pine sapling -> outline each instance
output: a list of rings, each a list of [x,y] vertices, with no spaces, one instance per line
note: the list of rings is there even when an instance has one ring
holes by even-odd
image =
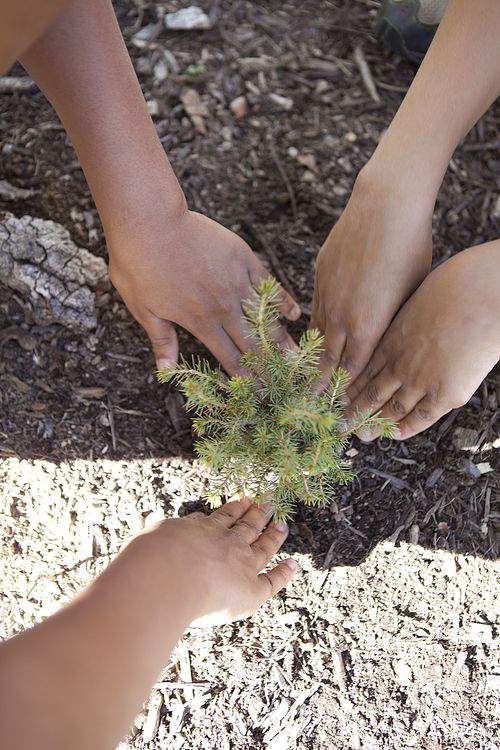
[[[198,439],[194,447],[201,461],[212,470],[213,480],[208,498],[213,505],[219,505],[226,496],[240,493],[251,495],[257,503],[269,501],[274,505],[276,520],[291,518],[297,502],[310,506],[322,506],[334,496],[336,485],[350,483],[352,474],[343,454],[350,436],[360,429],[378,428],[383,436],[391,437],[395,425],[384,418],[359,414],[347,425],[344,419],[343,396],[348,385],[348,374],[343,368],[333,372],[326,387],[318,394],[321,375],[318,365],[324,338],[318,330],[309,330],[302,335],[296,350],[281,349],[273,339],[279,316],[279,287],[273,279],[266,279],[252,292],[252,298],[245,303],[245,315],[250,327],[253,346],[241,360],[247,374],[229,378],[206,362],[195,358],[190,362],[183,358],[174,368],[160,371],[157,376],[161,383],[176,382],[187,398],[186,408],[194,414],[193,426]]]

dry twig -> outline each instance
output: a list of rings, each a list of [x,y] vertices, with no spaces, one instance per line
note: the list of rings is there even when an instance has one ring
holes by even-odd
[[[364,84],[370,96],[378,105],[382,102],[379,94],[369,66],[367,62],[361,47],[357,46],[354,51],[353,58],[358,67]]]

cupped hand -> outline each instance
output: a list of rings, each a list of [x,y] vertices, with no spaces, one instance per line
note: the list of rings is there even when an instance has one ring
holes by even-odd
[[[284,522],[270,523],[272,508],[252,504],[249,498],[227,503],[208,516],[201,513],[194,513],[180,519],[167,519],[150,531],[145,531],[146,542],[156,544],[158,558],[162,557],[167,567],[166,575],[175,575],[177,585],[180,579],[185,596],[193,600],[192,626],[220,625],[247,617],[257,610],[259,606],[288,584],[298,567],[294,559],[286,559],[264,571],[286,539],[289,530]]]
[[[107,237],[110,254],[110,277],[132,314],[148,333],[152,343],[158,368],[167,367],[178,359],[178,345],[174,322],[188,330],[207,346],[231,376],[241,370],[240,361],[242,354],[253,345],[248,326],[243,317],[242,303],[251,295],[252,287],[269,274],[245,242],[234,233],[203,215],[183,209],[173,218],[156,217],[134,222],[125,221],[123,226]],[[283,289],[280,308],[284,317],[294,321],[302,314],[297,304]],[[277,342],[287,348],[295,345],[283,326],[278,327],[275,335]]]
[[[348,204],[321,249],[317,261],[311,327],[318,328],[325,336],[325,347],[321,363],[325,378],[335,368],[342,367],[349,371],[352,385],[367,365],[374,350],[397,311],[429,272],[432,256],[431,222],[432,216],[432,203],[421,204],[416,194],[409,199],[394,186],[385,186],[382,180],[362,173],[358,177]]]
[[[363,375],[359,377],[351,395],[352,403],[345,417],[354,418],[356,413],[371,414],[380,411],[382,416],[398,423],[398,438],[404,440],[428,428],[450,410],[465,404],[500,358],[500,241],[493,241],[458,253],[433,270],[399,312],[381,341]],[[368,442],[378,437],[379,429],[364,431],[359,436]]]

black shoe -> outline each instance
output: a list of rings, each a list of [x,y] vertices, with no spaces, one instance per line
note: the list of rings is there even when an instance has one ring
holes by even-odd
[[[448,4],[448,0],[383,0],[375,25],[375,31],[378,41],[395,53],[417,63],[421,62],[432,40]]]

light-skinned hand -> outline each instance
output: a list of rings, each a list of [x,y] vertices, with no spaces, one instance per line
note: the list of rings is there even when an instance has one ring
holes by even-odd
[[[207,516],[202,513],[194,513],[180,519],[167,519],[136,538],[135,542],[155,549],[156,558],[175,563],[176,586],[185,577],[185,593],[193,602],[191,625],[201,626],[220,625],[249,616],[263,603],[288,584],[297,569],[297,562],[292,559],[285,559],[268,570],[264,570],[283,544],[288,534],[288,527],[284,522],[270,523],[271,507],[253,505],[249,498],[227,503]],[[166,575],[172,576],[172,569]]]

